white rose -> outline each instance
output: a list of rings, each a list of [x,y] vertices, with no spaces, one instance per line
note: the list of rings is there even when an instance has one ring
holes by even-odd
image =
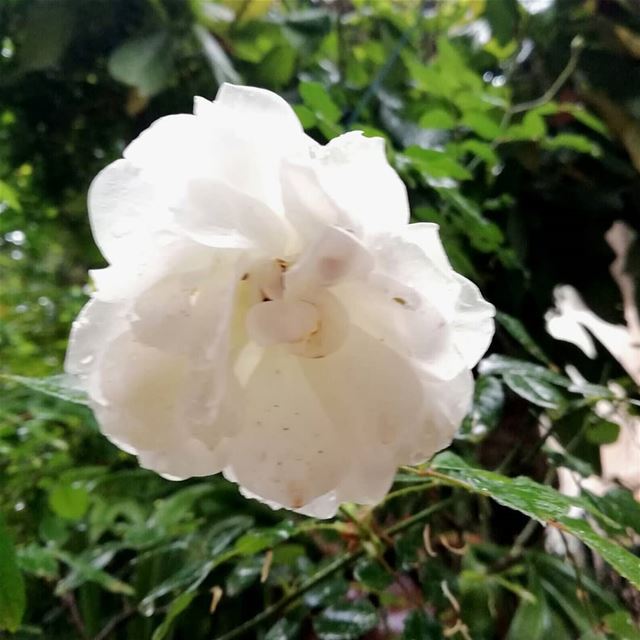
[[[398,465],[422,462],[450,442],[472,399],[473,379],[470,370],[487,349],[494,330],[494,308],[482,298],[476,286],[453,271],[440,242],[436,224],[410,224],[406,188],[386,160],[383,140],[349,132],[322,146],[306,136],[292,109],[277,95],[262,89],[224,85],[213,102],[196,97],[195,113],[162,117],[125,149],[124,158],[111,163],[95,178],[89,193],[90,220],[95,240],[110,266],[91,273],[97,289],[73,325],[65,370],[81,379],[103,433],[119,447],[138,456],[140,464],[174,480],[222,472],[247,494],[271,504],[319,517],[332,517],[341,501],[375,504],[387,493]]]

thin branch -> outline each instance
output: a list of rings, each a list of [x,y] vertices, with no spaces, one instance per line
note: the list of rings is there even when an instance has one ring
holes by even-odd
[[[571,52],[570,57],[565,67],[544,94],[538,98],[512,106],[508,111],[512,114],[516,114],[527,111],[545,104],[549,102],[553,99],[576,69],[581,54],[584,47],[584,42],[582,38],[576,36],[571,45]]]
[[[94,638],[93,640],[106,640],[116,627],[134,614],[138,610],[134,607],[127,605],[123,610],[112,618],[100,631]]]

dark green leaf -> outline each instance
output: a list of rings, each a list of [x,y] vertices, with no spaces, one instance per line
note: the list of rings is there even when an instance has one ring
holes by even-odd
[[[242,536],[235,544],[235,551],[240,555],[252,555],[264,550],[271,548],[280,542],[287,540],[295,531],[295,525],[289,521],[285,521],[269,529],[253,531]]]
[[[504,373],[503,378],[506,385],[519,396],[536,405],[542,407],[554,409],[558,409],[563,407],[565,403],[565,399],[555,386],[545,380],[533,377],[529,377],[516,373]]]
[[[299,633],[301,628],[301,624],[299,621],[286,618],[281,618],[278,622],[270,628],[265,636],[264,640],[294,640],[299,637]]]
[[[516,0],[503,0],[497,1],[488,0],[485,6],[485,15],[491,27],[492,32],[499,43],[503,45],[511,40],[515,36],[518,18],[518,5]]]
[[[309,607],[314,608],[328,605],[338,600],[347,594],[349,586],[347,581],[340,577],[330,578],[323,581],[312,589],[306,592],[303,597],[305,604]]]
[[[442,628],[436,621],[423,611],[415,611],[411,612],[406,618],[402,635],[400,640],[443,640]]]
[[[480,439],[497,426],[501,418],[505,397],[504,390],[501,382],[496,377],[483,375],[478,378],[475,384],[473,405],[470,413],[463,423],[460,437],[474,441]]]
[[[314,618],[313,623],[314,630],[320,640],[355,640],[361,637],[376,626],[378,619],[376,611],[372,604],[366,600],[350,601],[344,600],[327,608]]]
[[[365,557],[360,560],[354,568],[354,578],[367,588],[373,591],[382,591],[388,587],[393,581],[393,576],[382,565],[380,561],[374,558]]]
[[[547,382],[554,385],[566,388],[571,387],[571,381],[567,378],[545,367],[526,361],[497,354],[494,354],[482,360],[478,367],[481,374],[492,375],[496,375],[513,374]]]
[[[587,441],[599,445],[610,444],[617,441],[621,427],[616,423],[599,418],[590,422],[585,434]]]
[[[56,66],[59,62],[67,47],[73,34],[73,25],[75,18],[72,5],[64,0],[57,0],[53,2],[46,0],[40,0],[31,4],[27,13],[23,39],[18,49],[17,54],[21,71],[32,71],[41,70]]]
[[[160,626],[157,627],[153,633],[152,640],[164,640],[171,631],[175,620],[184,610],[188,608],[197,595],[197,592],[193,591],[186,591],[172,601],[168,608],[164,619]]]
[[[226,581],[224,590],[228,597],[233,597],[241,593],[259,579],[264,561],[264,555],[255,555],[242,558],[233,568]]]
[[[496,473],[472,467],[453,454],[448,452],[437,455],[433,462],[433,467],[443,475],[449,477],[454,484],[490,497],[503,505],[522,512],[544,524],[555,526],[576,536],[592,549],[598,553],[620,573],[634,584],[640,587],[640,560],[618,544],[597,534],[586,521],[576,519],[568,515],[572,507],[577,506],[587,509],[591,514],[608,522],[613,522],[584,500],[568,497],[545,485],[541,485],[527,477],[509,478]]]
[[[622,488],[614,488],[606,493],[604,496],[597,496],[583,489],[582,493],[588,501],[592,504],[600,511],[616,522],[620,523],[623,527],[631,529],[640,535],[640,504],[629,490]]]
[[[503,328],[533,357],[548,365],[550,364],[549,359],[535,342],[526,329],[521,321],[514,317],[503,312],[496,311],[496,319]]]
[[[16,631],[19,627],[25,611],[26,601],[24,580],[16,562],[16,557],[13,545],[3,520],[0,515],[0,630]]]

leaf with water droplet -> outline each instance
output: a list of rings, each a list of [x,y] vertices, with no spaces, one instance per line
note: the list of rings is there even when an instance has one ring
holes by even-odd
[[[79,378],[66,374],[58,374],[52,376],[39,378],[14,375],[3,375],[2,377],[6,379],[17,383],[44,394],[77,404],[88,405],[89,403],[87,393],[81,388]]]

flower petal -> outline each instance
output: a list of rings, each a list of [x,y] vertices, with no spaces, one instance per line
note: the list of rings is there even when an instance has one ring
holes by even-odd
[[[359,132],[350,132],[331,141],[324,147],[313,150],[311,155],[286,161],[283,165],[282,174],[283,194],[286,212],[293,225],[308,239],[327,225],[335,225],[353,232],[356,236],[361,237],[379,232],[401,229],[409,220],[409,209],[406,188],[394,169],[388,163],[382,138],[366,138]]]
[[[215,248],[258,248],[264,255],[275,256],[284,254],[288,232],[285,221],[260,201],[237,190],[223,182],[210,178],[193,180],[188,185],[184,199],[173,207],[176,224],[194,240]]]
[[[108,262],[113,263],[132,261],[142,255],[152,252],[157,245],[157,232],[168,226],[169,212],[156,198],[154,187],[143,178],[140,171],[131,162],[121,159],[110,164],[97,175],[90,187],[88,197],[88,204],[91,227],[95,242]]]
[[[333,422],[300,368],[302,359],[293,356],[283,347],[270,347],[265,353],[243,391],[244,413],[241,433],[233,440],[230,468],[224,471],[226,475],[235,479],[243,487],[260,498],[290,509],[299,509],[334,488],[348,466],[348,452],[352,450],[344,432],[344,426]]]
[[[342,280],[364,277],[373,267],[374,260],[364,245],[348,232],[336,227],[330,226],[302,254],[296,262],[285,274],[285,286],[288,292],[295,293],[309,292],[319,288],[331,286]]]
[[[304,372],[334,424],[339,425],[342,446],[354,452],[358,460],[349,466],[343,483],[337,484],[339,501],[354,501],[370,504],[380,500],[390,486],[396,469],[412,448],[411,440],[407,439],[407,433],[413,438],[426,422],[425,398],[418,370],[407,360],[379,341],[353,326],[349,337],[341,349],[326,358],[303,360]]]

